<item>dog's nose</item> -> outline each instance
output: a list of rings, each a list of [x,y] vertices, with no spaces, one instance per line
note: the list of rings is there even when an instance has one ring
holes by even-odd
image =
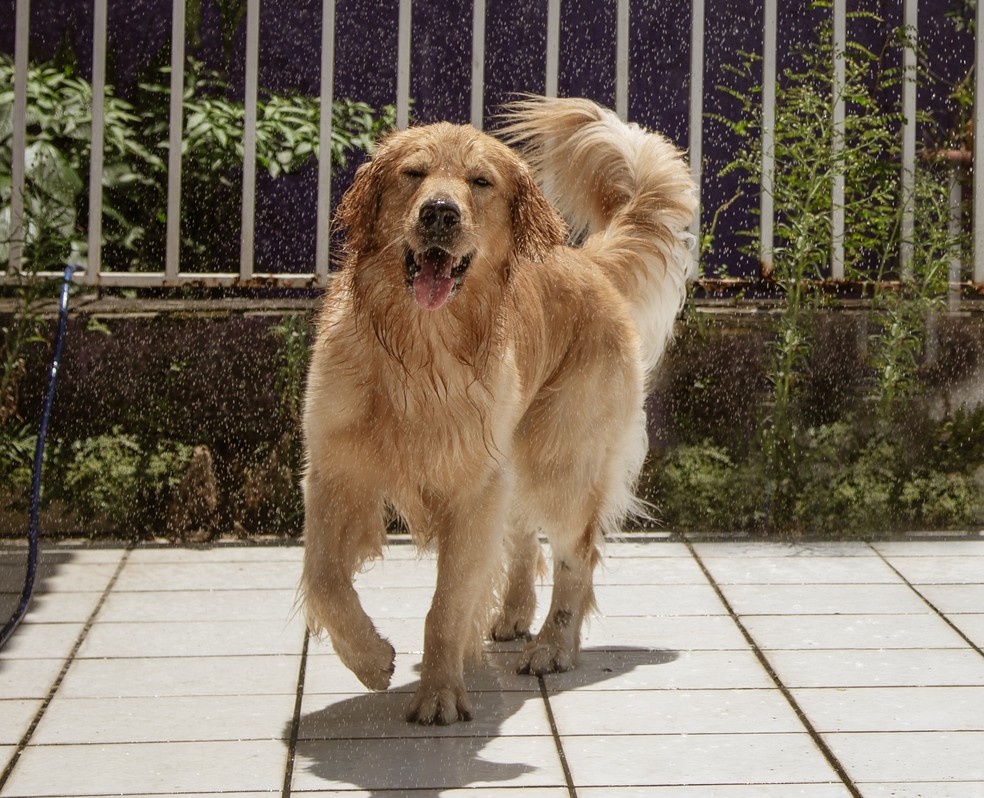
[[[424,231],[436,235],[446,235],[455,229],[461,221],[460,207],[450,199],[435,198],[425,201],[419,210],[419,222]]]

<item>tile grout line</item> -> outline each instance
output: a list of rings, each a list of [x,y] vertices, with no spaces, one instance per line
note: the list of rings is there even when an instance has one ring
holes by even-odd
[[[540,692],[545,708],[552,735],[563,771],[569,798],[577,798],[576,788],[563,746],[560,734],[550,702],[548,693],[543,675],[537,675]]]
[[[984,658],[984,650],[970,638],[944,613],[937,607],[914,585],[874,546],[870,542],[866,542],[869,547],[899,578],[910,589],[970,647]]]
[[[126,547],[121,558],[94,608],[87,619],[63,665],[33,718],[28,728],[20,740],[13,755],[0,775],[0,792],[4,788],[31,739],[67,674],[87,636],[126,564],[135,544],[130,542]]]
[[[684,543],[711,586],[750,647],[753,653],[776,687],[783,696],[805,729],[828,763],[854,798],[864,798],[858,789],[844,767],[813,725],[788,688],[781,680],[766,656],[743,623],[718,584],[689,540],[685,540]]]
[[[296,692],[291,724],[284,778],[281,793],[281,798],[290,798],[291,794],[296,750],[299,733],[301,709],[303,701],[310,636],[309,630],[305,628],[299,668]]]

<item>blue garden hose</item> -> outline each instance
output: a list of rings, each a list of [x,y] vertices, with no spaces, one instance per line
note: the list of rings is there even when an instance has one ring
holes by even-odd
[[[57,378],[67,326],[68,314],[68,301],[72,277],[76,268],[73,264],[65,267],[59,306],[59,320],[47,390],[41,417],[33,464],[32,481],[32,491],[29,512],[28,545],[29,543],[27,567],[23,589],[18,607],[0,632],[0,649],[4,646],[26,614],[33,593],[38,564],[39,536],[39,510],[42,464],[46,434],[53,403]]]

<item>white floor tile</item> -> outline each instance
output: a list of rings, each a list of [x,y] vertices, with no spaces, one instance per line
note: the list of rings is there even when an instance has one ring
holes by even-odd
[[[595,585],[646,585],[707,584],[707,579],[694,559],[680,557],[641,557],[636,559],[624,558],[603,559],[594,574]]]
[[[758,689],[775,687],[751,651],[708,651],[588,650],[582,651],[578,666],[569,672],[545,675],[545,683],[550,691],[582,690],[713,689]]]
[[[283,779],[287,750],[281,741],[245,741],[241,742],[213,742],[64,746],[30,746],[24,752],[4,790],[4,798],[108,795],[272,791],[280,789]]]
[[[551,737],[445,737],[441,738],[423,738],[303,741],[298,744],[292,791],[343,789],[383,790],[445,789],[471,787],[492,787],[499,789],[510,787],[563,786],[565,782],[554,741]]]
[[[488,738],[502,736],[549,736],[551,731],[544,704],[539,692],[469,692],[474,712],[473,720],[445,726],[423,726],[407,723],[404,718],[412,694],[392,692],[349,695],[327,695],[305,694],[298,739],[381,739],[459,736],[475,736]]]
[[[599,612],[607,616],[634,616],[651,617],[693,615],[725,615],[727,611],[710,584],[655,585],[651,584],[629,585],[602,585],[594,589]]]
[[[978,613],[984,610],[984,585],[978,584],[968,585],[920,585],[919,590],[939,611],[945,614]]]
[[[517,798],[569,798],[569,792],[566,787],[527,787],[501,789],[467,788],[459,789],[421,790],[403,789],[391,791],[345,790],[315,790],[319,798],[509,798],[513,796]],[[305,794],[309,791],[294,788],[291,794]]]
[[[288,623],[284,621],[259,621],[132,623],[95,624],[90,630],[78,654],[82,658],[232,656],[300,654],[303,640],[303,624],[296,619]]]
[[[741,784],[686,786],[577,788],[578,798],[850,798],[850,791],[842,784],[783,784],[763,785]]]
[[[128,562],[121,572],[114,589],[120,591],[224,590],[256,590],[271,589],[296,590],[300,580],[301,566],[299,562],[287,561],[269,562],[210,562],[156,563]]]
[[[964,731],[984,731],[984,687],[971,687],[816,689],[797,689],[793,691],[794,698],[818,732]]]
[[[67,745],[93,743],[139,743],[283,739],[288,736],[295,700],[292,695],[250,695],[246,696],[143,697],[79,699],[55,698],[47,709],[31,740],[31,745]]]
[[[967,614],[956,616],[950,619],[962,632],[980,648],[984,648],[984,613],[978,614]]]
[[[602,547],[602,554],[604,559],[637,559],[644,558],[648,559],[671,558],[692,558],[691,553],[685,544],[659,538],[655,536],[645,537],[641,540],[637,539],[615,540],[610,541]]]
[[[924,781],[971,781],[984,782],[984,732],[942,732],[922,733],[892,732],[888,733],[828,734],[824,738],[851,778],[857,782]]]
[[[916,782],[902,783],[898,782],[880,783],[865,783],[858,785],[866,798],[984,798],[984,781],[974,781],[970,782]]]
[[[83,624],[88,621],[102,597],[102,592],[54,592],[40,591],[35,593],[24,618],[24,623],[70,623]]]
[[[746,649],[747,643],[734,621],[728,615],[644,617],[592,615],[582,627],[582,644],[584,648],[604,647],[638,647],[670,650]]]
[[[900,578],[878,557],[848,557],[816,556],[799,558],[782,556],[778,557],[707,557],[702,560],[715,580],[720,584],[854,584],[897,583]]]
[[[887,557],[922,557],[945,556],[984,556],[984,538],[976,540],[956,540],[940,541],[936,540],[912,541],[897,541],[877,542],[872,544],[874,548]]]
[[[0,657],[0,699],[18,699],[45,698],[63,666],[63,659],[20,659]],[[24,629],[19,629],[15,634],[23,633]]]
[[[296,691],[300,660],[299,654],[293,655],[134,658],[104,659],[75,659],[58,690],[59,697],[70,698],[185,696],[293,695]]]
[[[799,615],[751,616],[743,618],[744,624],[761,649],[848,649],[965,648],[966,643],[942,618],[928,611],[921,615]]]
[[[130,552],[129,562],[134,564],[191,563],[250,563],[301,562],[303,555],[303,548],[299,545],[256,546],[252,545],[220,545],[204,548],[186,548],[178,546],[148,547],[139,547]]]
[[[805,584],[801,585],[722,585],[722,591],[736,613],[742,615],[811,614],[919,614],[929,611],[926,603],[910,588],[901,584],[845,585],[828,585]]]
[[[737,542],[717,542],[695,543],[694,548],[702,559],[715,557],[738,558],[787,557],[785,558],[872,557],[876,556],[868,544],[861,542],[822,541],[805,543],[790,543],[761,541]]]
[[[286,621],[295,612],[296,590],[218,590],[214,591],[128,592],[113,591],[107,598],[97,618],[97,622],[237,621],[263,620]]]
[[[0,651],[0,668],[6,659],[34,659],[67,658],[72,650],[84,626],[82,623],[23,623]]]
[[[716,734],[795,733],[803,731],[803,727],[787,701],[777,689],[764,690],[650,690],[626,691],[573,691],[551,695],[550,702],[560,735],[603,735]]]
[[[29,700],[13,699],[0,700],[0,745],[15,745],[19,743],[24,734],[28,729],[42,703],[40,699]]]
[[[974,650],[927,649],[923,650],[850,650],[770,651],[767,657],[786,687],[810,687],[979,686],[984,685],[984,660]]]
[[[563,745],[575,783],[584,787],[739,784],[827,783],[837,781],[836,776],[809,736],[804,734],[766,734],[563,737]]]
[[[44,554],[40,557],[35,582],[35,591],[40,592],[93,592],[102,593],[109,583],[117,568],[117,562],[77,562],[78,555],[65,553],[48,556]],[[0,592],[20,592],[25,580],[25,562],[9,562],[0,566]]]
[[[916,557],[906,557],[890,558],[890,562],[910,582],[915,585],[928,584],[984,584],[984,558],[961,555],[952,556]]]

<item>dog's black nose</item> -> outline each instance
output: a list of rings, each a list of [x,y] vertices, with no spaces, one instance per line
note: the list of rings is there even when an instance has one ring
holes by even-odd
[[[419,222],[425,232],[436,235],[444,235],[449,233],[457,227],[461,220],[460,208],[456,203],[448,199],[436,198],[425,201],[419,210]]]

